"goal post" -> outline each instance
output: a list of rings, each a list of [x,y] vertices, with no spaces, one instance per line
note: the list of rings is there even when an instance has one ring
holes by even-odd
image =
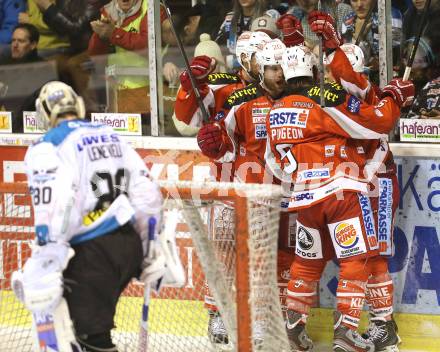
[[[150,303],[149,340],[148,351],[166,352],[217,351],[207,337],[208,313],[203,306],[205,281],[207,282],[228,332],[230,351],[283,351],[289,349],[277,286],[277,245],[281,190],[278,186],[211,182],[159,181],[164,197],[164,210],[179,209],[179,222],[177,230],[177,242],[187,275],[186,283],[183,289],[164,287],[159,296],[153,295]],[[23,264],[30,254],[29,243],[34,238],[32,209],[26,183],[0,184],[0,351],[33,351],[31,338],[30,317],[24,308],[15,298],[10,288],[10,275]],[[136,351],[142,307],[143,285],[135,279],[125,290],[118,304],[114,330],[112,336],[120,351]]]

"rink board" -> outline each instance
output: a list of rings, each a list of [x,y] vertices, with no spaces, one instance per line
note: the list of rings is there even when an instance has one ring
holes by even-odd
[[[397,216],[395,238],[398,249],[396,254],[390,261],[390,270],[395,283],[394,295],[396,316],[400,329],[399,333],[404,342],[402,351],[440,351],[440,263],[438,259],[440,255],[440,159],[435,152],[430,158],[409,157],[397,157],[398,177],[401,184],[401,200]],[[191,138],[185,143],[182,139],[160,138],[145,138],[141,137],[130,141],[137,149],[155,178],[164,179],[193,180],[202,181],[209,175],[209,167],[206,161],[197,151],[197,143]],[[35,137],[18,138],[8,135],[0,138],[0,142],[8,146],[0,147],[0,181],[13,182],[25,180],[23,159],[27,144]],[[317,341],[330,342],[332,325],[331,311],[327,309],[314,309],[309,324],[311,334]],[[320,284],[320,304],[324,307],[334,306],[337,272],[335,267],[327,271]],[[193,336],[204,338],[206,331],[207,316],[200,302],[195,301],[199,306],[193,311],[189,308],[192,314],[200,314],[200,323],[187,329]],[[172,334],[166,334],[165,321],[156,325],[152,322],[151,330],[165,331],[157,334],[166,339],[177,338],[186,332],[176,328]],[[134,334],[138,327],[137,317],[123,327],[127,334]],[[140,298],[126,298],[127,302],[134,299],[137,303],[122,303],[121,307],[128,308],[142,304]],[[167,150],[172,145],[177,145],[184,150]],[[170,312],[179,305],[172,301],[169,305]],[[2,268],[11,270],[7,265]],[[410,150],[414,150],[416,146],[411,146]],[[4,318],[0,316],[0,324]],[[157,304],[154,299],[152,305]]]

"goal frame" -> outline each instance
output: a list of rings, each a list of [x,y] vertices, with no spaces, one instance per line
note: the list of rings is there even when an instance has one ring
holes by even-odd
[[[236,326],[227,326],[228,329],[236,330],[236,351],[252,352],[253,348],[252,339],[252,319],[250,299],[250,279],[249,260],[250,254],[248,242],[250,234],[248,216],[248,198],[252,198],[273,196],[281,198],[281,187],[272,185],[208,182],[178,181],[157,181],[165,199],[181,201],[189,200],[204,202],[210,201],[227,202],[234,204],[235,228],[235,307]],[[31,197],[26,183],[16,183],[0,183],[0,192],[4,194],[17,194],[21,197]],[[0,238],[13,236],[13,231],[3,232]],[[30,205],[30,199],[26,199],[25,205]],[[222,301],[217,292],[216,300]],[[33,222],[33,210],[29,221]],[[186,221],[192,232],[191,224]],[[18,202],[18,206],[23,205]],[[189,218],[185,216],[185,221]]]

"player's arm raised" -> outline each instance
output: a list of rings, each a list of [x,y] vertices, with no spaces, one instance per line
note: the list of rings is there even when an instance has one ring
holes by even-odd
[[[383,90],[380,101],[374,105],[367,104],[356,97],[352,95],[348,95],[345,102],[335,107],[328,107],[324,108],[325,112],[331,116],[335,122],[347,132],[351,138],[366,139],[375,139],[383,137],[391,131],[400,116],[400,109],[404,107],[409,106],[414,98],[414,84],[410,81],[404,81],[400,79],[392,79],[389,83]]]
[[[181,86],[176,97],[175,110],[175,115],[177,119],[192,127],[200,127],[204,118],[200,109],[197,104],[197,100],[191,84],[188,72],[186,70],[181,73],[180,78]],[[208,112],[210,107],[214,106],[215,97],[213,92],[208,85],[208,76],[216,69],[216,63],[215,59],[205,56],[195,56],[190,63],[190,69],[195,79],[206,109]]]

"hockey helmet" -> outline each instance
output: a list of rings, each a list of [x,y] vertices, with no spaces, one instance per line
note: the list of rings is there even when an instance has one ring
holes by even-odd
[[[316,57],[308,47],[304,46],[295,46],[286,49],[283,55],[282,64],[281,64],[286,81],[291,78],[300,77],[313,77],[313,68],[316,64]]]
[[[249,42],[252,32],[248,31],[244,31],[238,38],[236,44],[236,56],[237,60],[242,67],[246,70],[249,70],[244,65],[242,57],[242,54],[245,54],[246,59],[248,59],[248,52]]]
[[[262,49],[256,53],[257,61],[259,68],[259,72],[261,80],[263,79],[264,75],[264,70],[265,66],[276,65],[281,65],[282,61],[283,54],[287,48],[282,41],[278,39],[273,39],[266,43]]]
[[[364,58],[364,54],[361,48],[358,46],[354,44],[348,43],[346,43],[340,46],[340,47],[345,53],[353,68],[355,72],[359,72],[360,73],[364,72],[364,64],[365,60]]]
[[[82,97],[78,96],[70,86],[60,81],[52,81],[47,83],[41,88],[39,96],[36,101],[36,120],[38,128],[46,130],[51,126],[55,126],[57,118],[62,114],[67,113],[71,113],[75,114],[80,118],[85,118],[85,106]]]
[[[264,46],[267,42],[271,41],[271,39],[268,34],[260,31],[261,32],[252,32],[252,33],[249,40],[248,50],[247,51],[249,61],[252,57],[252,54],[262,50]]]

